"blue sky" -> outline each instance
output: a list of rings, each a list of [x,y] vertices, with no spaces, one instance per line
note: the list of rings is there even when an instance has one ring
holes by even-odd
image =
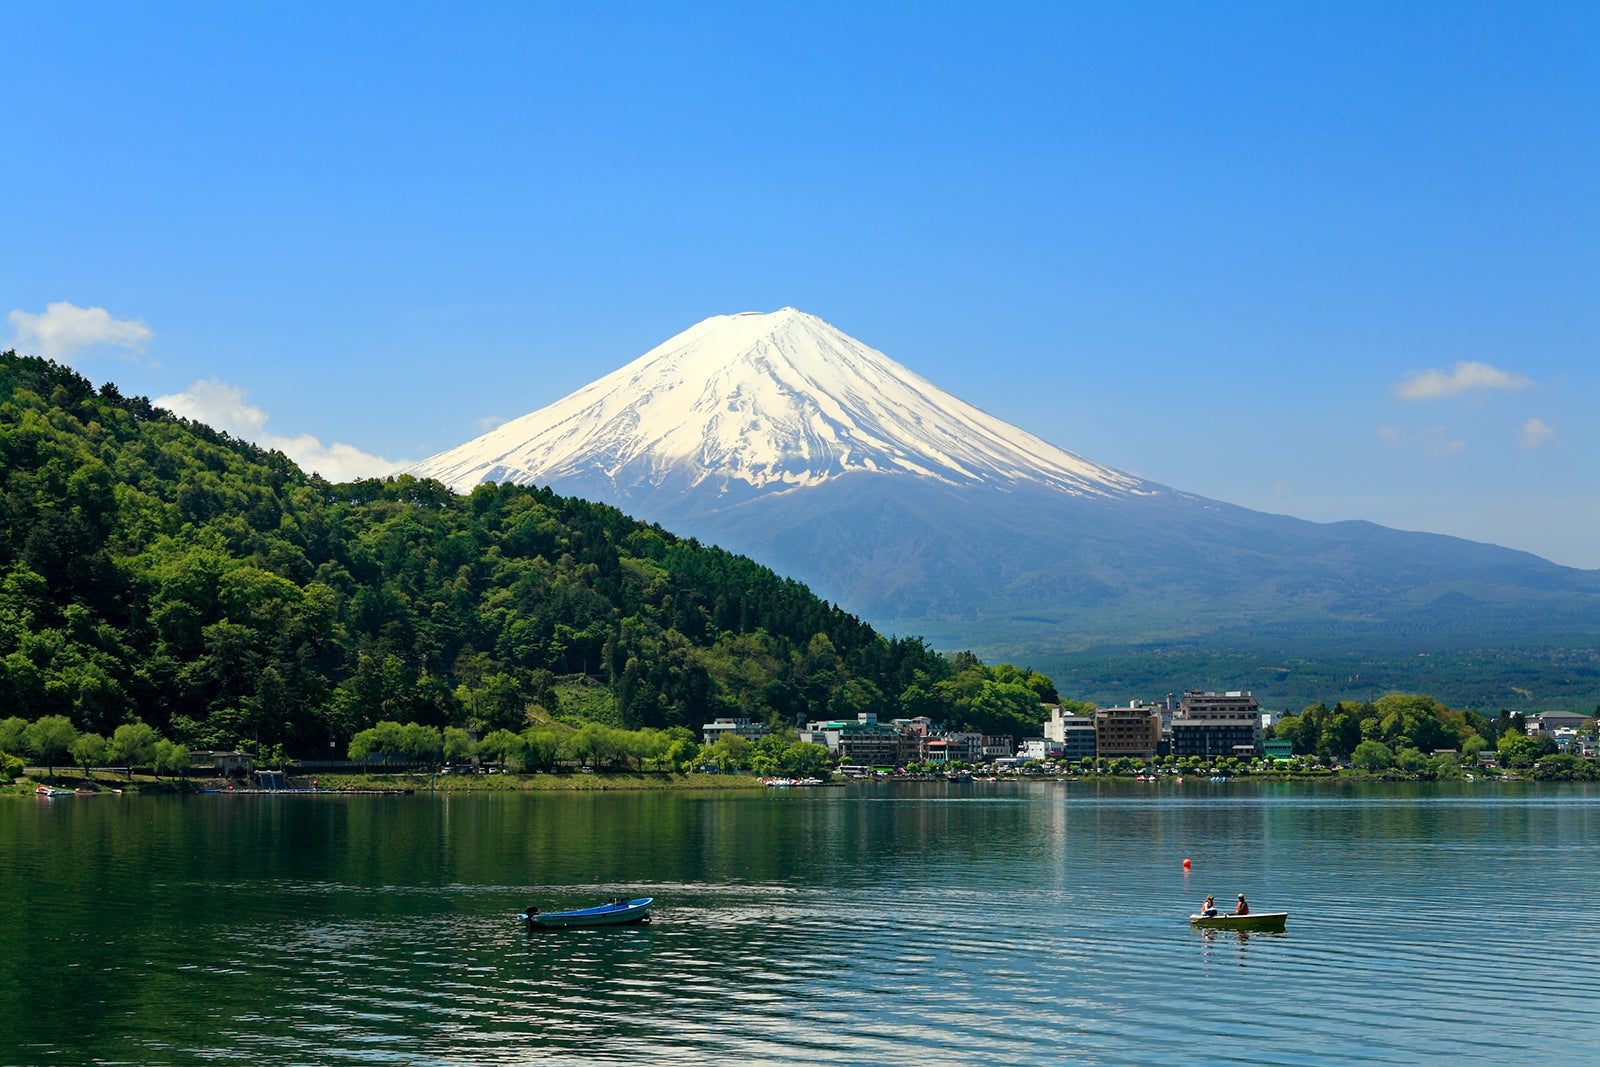
[[[1508,544],[1573,566],[1600,567],[1600,358],[1600,8],[1591,3],[1310,3],[533,5],[103,5],[18,2],[0,7],[7,71],[0,115],[9,157],[0,171],[0,341],[153,398],[189,395],[198,414],[340,478],[424,457],[561,397],[708,315],[792,305],[821,316],[979,407],[1088,457],[1194,493],[1321,521],[1354,518]]]

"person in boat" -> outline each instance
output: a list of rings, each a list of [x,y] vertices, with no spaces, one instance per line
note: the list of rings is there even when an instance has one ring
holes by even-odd
[[[1235,914],[1241,916],[1249,914],[1249,907],[1244,895],[1241,892],[1237,897],[1237,901]]]
[[[1202,906],[1201,913],[1202,917],[1212,917],[1218,914],[1214,901],[1214,896],[1208,895],[1205,899]]]

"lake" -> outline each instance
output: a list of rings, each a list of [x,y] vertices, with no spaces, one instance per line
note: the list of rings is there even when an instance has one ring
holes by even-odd
[[[1600,1001],[1600,791],[1592,786],[1052,782],[886,785],[738,794],[641,793],[0,798],[0,1064],[887,1064],[1548,1063],[1593,1062]],[[528,933],[514,915],[525,906],[584,906],[620,893],[658,898],[648,926]],[[1226,906],[1243,890],[1257,911],[1289,910],[1286,934],[1195,931],[1185,919],[1208,891]]]

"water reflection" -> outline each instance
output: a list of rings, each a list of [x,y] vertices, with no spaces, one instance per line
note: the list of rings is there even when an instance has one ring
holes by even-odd
[[[1463,997],[1462,988],[1533,988],[1574,1029],[1600,1025],[1600,975],[1524,945],[1592,944],[1600,926],[1588,903],[1600,857],[1600,793],[1583,787],[1532,794],[1206,788],[1194,793],[1046,785],[843,789],[815,795],[521,797],[103,800],[73,808],[0,803],[0,893],[15,921],[0,925],[0,1062],[189,1062],[242,1058],[269,1067],[292,1064],[785,1063],[1281,1062],[1287,1032],[1301,1063],[1378,1063],[1457,1059],[1555,1063],[1572,1058],[1559,1029],[1528,1030],[1518,998]],[[617,895],[656,897],[652,925],[529,932],[514,916],[528,904],[583,904]],[[1194,900],[1242,890],[1261,908],[1294,912],[1294,933],[1200,928],[1197,953],[1184,944]],[[1179,1012],[1199,991],[1226,1012]],[[1384,990],[1382,1025],[1374,1023],[1372,990]],[[1463,921],[1462,901],[1494,901]],[[1531,890],[1502,900],[1511,877]]]
[[[1281,942],[1288,940],[1288,932],[1270,931],[1231,930],[1214,928],[1198,928],[1202,961],[1214,962],[1214,953],[1235,949],[1237,962],[1242,965],[1252,939]]]

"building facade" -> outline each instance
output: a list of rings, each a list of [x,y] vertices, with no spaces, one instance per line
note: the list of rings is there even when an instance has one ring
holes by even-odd
[[[1161,741],[1161,715],[1156,706],[1131,702],[1129,706],[1099,709],[1094,712],[1096,758],[1109,759],[1124,757],[1150,759],[1157,755]]]
[[[1249,692],[1233,691],[1222,693],[1188,690],[1180,702],[1171,723],[1171,754],[1180,757],[1217,758],[1227,756],[1250,758],[1261,754],[1263,747],[1263,730],[1259,705]]]
[[[736,736],[754,742],[766,736],[769,731],[765,725],[743,717],[719,717],[712,723],[702,724],[702,739],[704,744],[710,745],[720,738],[727,736]]]

